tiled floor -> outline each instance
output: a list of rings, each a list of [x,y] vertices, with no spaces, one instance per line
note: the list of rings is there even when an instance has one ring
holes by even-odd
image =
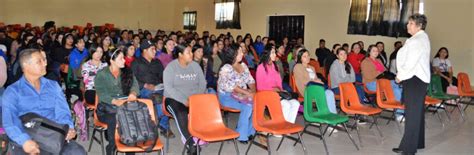
[[[448,154],[452,155],[469,154],[474,154],[474,106],[467,109],[466,113],[465,120],[461,119],[459,112],[456,109],[451,115],[451,121],[447,120],[446,115],[441,110],[441,117],[444,123],[444,127],[440,122],[436,115],[426,113],[426,148],[417,152],[420,154],[436,154],[443,155]],[[393,122],[385,126],[385,120],[379,119],[379,125],[383,134],[383,138],[378,135],[375,128],[369,129],[369,125],[360,125],[360,132],[362,140],[362,144],[359,143],[355,130],[350,132],[356,142],[360,147],[360,150],[356,150],[344,132],[338,132],[329,137],[326,136],[329,152],[329,154],[359,154],[363,155],[368,154],[393,154],[391,149],[399,144],[402,134],[398,131],[397,127]],[[277,153],[276,148],[280,138],[272,137],[270,140],[273,154],[287,155],[298,154],[304,154],[300,144],[293,147],[293,141],[287,140],[283,142],[282,147]],[[307,149],[307,154],[325,154],[324,146],[321,140],[315,137],[306,134],[302,136]],[[170,150],[167,154],[176,155],[181,154],[182,144],[180,138],[170,139]],[[217,154],[220,143],[213,143],[203,147],[201,154]],[[222,154],[236,154],[232,142],[226,142],[224,146]],[[268,153],[266,151],[253,145],[249,153],[257,155]],[[100,146],[95,142],[89,154],[97,155],[101,154]],[[234,127],[239,114],[230,114],[230,126]],[[245,154],[248,145],[237,143],[241,154]],[[170,120],[171,129],[179,138],[177,129],[174,120]],[[296,123],[303,124],[304,120],[302,116],[299,116]],[[88,142],[79,142],[87,149]],[[316,132],[320,131],[316,128],[309,129]],[[402,123],[401,127],[403,132],[404,127]],[[165,139],[160,137],[164,144]]]

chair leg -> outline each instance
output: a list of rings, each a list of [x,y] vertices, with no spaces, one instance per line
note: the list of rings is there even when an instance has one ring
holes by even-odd
[[[100,141],[102,151],[102,155],[105,155],[105,148],[104,144],[105,146],[104,135],[105,130],[100,132],[101,142]],[[111,136],[115,136],[113,135],[108,135]]]
[[[271,134],[267,133],[266,138],[267,145],[267,149],[268,155],[271,155],[271,149],[270,145],[269,136]]]
[[[88,140],[90,140],[88,150],[88,152],[90,152],[92,145],[93,142],[95,137],[96,129],[94,128],[92,133],[90,137],[92,137]]]
[[[326,154],[330,154],[329,153],[326,142],[325,142],[323,129],[322,128],[323,124],[322,123],[319,127],[320,132],[322,141],[323,141],[324,149],[325,147]]]
[[[255,137],[250,141],[252,142],[250,142],[245,154],[247,155],[254,141],[257,137],[256,138],[257,134],[255,134]]]
[[[277,151],[278,151],[285,137],[286,136],[282,136],[281,141],[280,141],[278,146],[276,150]],[[297,142],[298,142],[298,141],[297,140]]]
[[[166,136],[166,151],[168,154],[169,150],[169,138],[170,137]],[[167,132],[170,132],[171,128],[170,130],[169,128]],[[170,134],[168,133],[167,133],[168,135]]]
[[[192,140],[192,136],[191,136],[187,139],[186,140],[184,144],[183,150],[182,151],[182,155],[186,154],[185,153],[186,148],[188,143],[191,138]]]
[[[196,144],[195,143],[196,147],[197,155],[200,155],[200,145],[199,144],[200,140],[199,138]]]
[[[300,135],[300,133],[296,133],[298,134],[298,139],[300,142],[302,146],[304,153],[305,154],[307,154],[305,144],[304,146],[303,140],[301,134],[302,136],[302,131]]]
[[[383,135],[377,123],[377,121],[378,117],[376,116],[372,116],[373,120],[373,124],[375,125],[377,130],[379,133],[382,138],[383,136]]]
[[[355,127],[356,131],[359,141],[359,142],[362,148],[362,143],[359,131],[358,126],[357,124]],[[347,133],[348,133],[348,132],[347,131]]]
[[[218,155],[220,155],[221,152],[225,141],[222,141],[219,149]]]
[[[345,123],[342,123],[344,128],[345,128],[347,134],[352,142],[356,148],[358,151],[359,149],[359,148],[356,144],[349,132]]]
[[[235,137],[233,140],[234,145],[237,155],[239,155],[240,154],[237,144]]]
[[[302,137],[302,135],[306,132],[307,128],[311,125],[308,123],[307,122],[303,130],[299,135],[299,137]],[[295,145],[297,144],[299,140],[302,140],[299,138],[294,144],[293,146],[297,146]]]

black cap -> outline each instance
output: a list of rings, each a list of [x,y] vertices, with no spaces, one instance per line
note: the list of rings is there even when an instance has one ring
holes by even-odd
[[[141,49],[144,50],[150,48],[152,46],[156,46],[149,40],[143,40],[140,46]]]

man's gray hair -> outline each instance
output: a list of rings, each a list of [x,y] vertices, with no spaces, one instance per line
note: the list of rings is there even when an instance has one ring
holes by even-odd
[[[20,52],[19,57],[19,62],[21,67],[23,68],[25,63],[27,63],[31,60],[33,52],[34,53],[38,53],[42,52],[38,49],[30,48],[29,49],[25,49]]]

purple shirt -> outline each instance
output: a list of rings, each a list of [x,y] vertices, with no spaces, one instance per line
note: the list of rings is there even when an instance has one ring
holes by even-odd
[[[162,64],[165,69],[167,65],[173,60],[172,55],[165,53],[161,53],[158,57],[158,58]]]

